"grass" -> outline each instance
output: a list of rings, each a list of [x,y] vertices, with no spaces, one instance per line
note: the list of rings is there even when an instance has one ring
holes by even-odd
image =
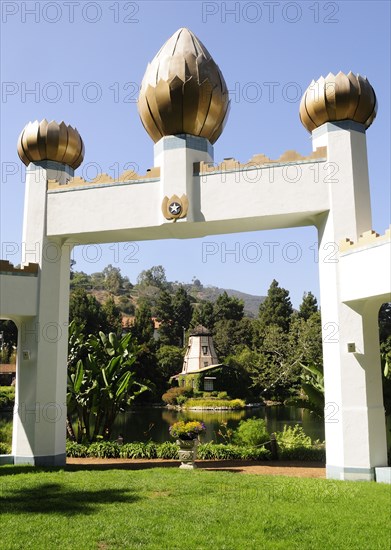
[[[391,495],[389,486],[381,484],[249,475],[243,475],[230,472],[184,471],[177,468],[164,468],[149,470],[106,470],[91,466],[69,466],[63,470],[43,470],[26,467],[4,466],[0,468],[1,550],[21,549],[48,550],[54,549],[101,550],[122,549],[171,550],[269,550],[385,549],[390,550],[389,520]]]

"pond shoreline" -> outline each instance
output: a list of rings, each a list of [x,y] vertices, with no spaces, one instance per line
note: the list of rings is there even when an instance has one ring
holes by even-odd
[[[261,403],[255,403],[253,404],[247,404],[243,407],[233,407],[225,406],[215,407],[209,406],[189,407],[178,405],[166,405],[164,408],[168,410],[185,411],[239,411],[243,410],[252,409],[252,408],[256,409],[266,406]]]

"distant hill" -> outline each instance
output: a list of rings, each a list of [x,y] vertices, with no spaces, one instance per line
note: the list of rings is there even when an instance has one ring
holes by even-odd
[[[210,285],[204,286],[200,289],[195,289],[193,285],[184,284],[184,286],[189,293],[198,301],[208,301],[215,302],[219,296],[225,292],[231,297],[235,297],[243,301],[244,305],[245,316],[253,318],[258,317],[259,305],[265,300],[266,296],[256,296],[232,289],[226,289],[217,287]],[[102,303],[106,302],[111,295],[108,291],[102,290],[92,290],[94,289],[88,291],[94,295],[97,300]],[[139,295],[137,291],[137,287],[135,287],[131,292],[133,303],[137,303]],[[121,308],[120,298],[114,295],[114,299],[117,305]]]
[[[140,284],[133,285],[127,277],[121,277],[119,269],[115,269],[110,265],[102,272],[89,275],[82,272],[73,272],[71,283],[71,289],[82,288],[94,296],[103,305],[111,296],[124,314],[133,315],[139,299],[148,299],[153,307],[158,299],[160,292],[159,284],[156,280],[156,271],[150,281],[145,280]],[[172,282],[166,281],[164,276],[164,286],[170,293],[174,293],[179,286],[183,286],[196,303],[206,301],[215,302],[219,296],[225,292],[231,297],[235,297],[243,301],[245,316],[254,318],[258,317],[259,307],[266,297],[253,295],[233,289],[225,289],[210,285],[204,285],[197,279],[193,279],[193,283],[182,283],[178,281]],[[108,285],[107,280],[114,275],[114,284]],[[165,270],[161,268],[163,275]],[[157,270],[162,266],[158,266]],[[143,273],[151,273],[148,271]]]
[[[191,290],[191,294],[200,300],[207,300],[213,302],[217,300],[218,296],[226,292],[231,297],[236,297],[244,302],[245,315],[249,317],[258,317],[259,307],[261,303],[265,300],[266,296],[256,296],[232,289],[226,289],[217,287],[210,285],[205,285],[202,289],[195,292],[194,287]]]

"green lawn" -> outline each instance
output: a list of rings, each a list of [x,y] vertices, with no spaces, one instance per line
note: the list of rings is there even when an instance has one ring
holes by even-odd
[[[0,470],[0,550],[16,549],[55,550],[75,549],[79,550],[90,549],[223,550],[304,549],[341,550],[348,549],[361,550],[390,549],[390,521],[391,487],[382,484],[250,475],[226,472],[185,471],[174,468],[163,468],[139,471],[121,470],[100,470],[90,466],[85,469],[70,465],[64,470],[43,470],[26,467],[2,466]]]

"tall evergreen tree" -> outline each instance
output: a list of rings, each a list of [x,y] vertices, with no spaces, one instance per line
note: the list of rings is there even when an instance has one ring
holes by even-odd
[[[299,308],[299,312],[298,314],[300,318],[306,321],[315,313],[318,311],[318,306],[316,297],[310,292],[305,292],[303,296],[302,302]]]
[[[214,305],[211,301],[207,301],[200,304],[196,304],[196,307],[194,307],[193,313],[191,321],[191,326],[196,327],[197,325],[201,325],[211,330],[213,330],[215,324]]]
[[[215,321],[213,310],[213,302],[203,302],[205,303],[198,304],[194,307],[192,316],[190,324],[192,327],[196,327],[197,325],[201,325],[211,330],[213,330],[214,325]]]
[[[189,328],[192,316],[192,309],[191,300],[187,292],[183,286],[180,286],[177,290],[174,296],[172,301],[174,318],[173,319],[173,326],[176,340],[182,343],[183,347],[185,345],[184,338],[184,332]]]
[[[279,283],[274,279],[269,288],[267,297],[260,306],[259,311],[259,318],[261,331],[271,325],[275,325],[281,328],[283,332],[288,333],[293,309],[289,295],[289,291],[279,286]]]
[[[167,290],[162,290],[159,295],[156,306],[156,315],[158,320],[161,324],[159,330],[159,338],[161,343],[171,345],[177,345],[178,343],[173,336],[173,326],[174,312],[171,295]]]
[[[251,348],[253,337],[253,321],[250,319],[245,317],[239,321],[231,319],[222,319],[215,324],[213,337],[219,361],[223,361],[227,356],[235,354],[245,346]]]
[[[102,307],[103,319],[102,328],[101,330],[106,333],[114,332],[119,338],[122,333],[122,315],[120,309],[116,305],[114,300],[111,296],[104,304]]]
[[[173,297],[165,290],[161,291],[156,307],[157,317],[161,324],[159,331],[160,339],[162,344],[175,345],[183,345],[183,334],[189,327],[192,316],[192,309],[190,297],[182,285],[177,290]]]
[[[244,305],[242,301],[235,297],[229,297],[225,290],[217,299],[214,306],[214,312],[215,322],[223,319],[240,321],[243,317],[244,313]]]
[[[138,344],[148,344],[152,341],[154,334],[154,324],[152,318],[151,308],[146,301],[142,301],[138,308],[136,310],[135,319],[130,331],[137,341]]]

